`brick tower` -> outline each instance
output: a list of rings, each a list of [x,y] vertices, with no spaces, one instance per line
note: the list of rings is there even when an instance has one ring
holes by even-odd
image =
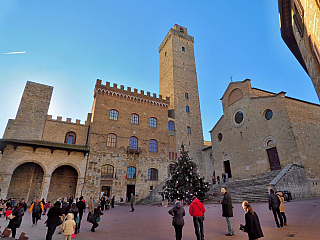
[[[200,173],[204,171],[202,162],[203,136],[198,89],[194,52],[194,38],[187,34],[187,29],[176,24],[173,29],[171,29],[159,47],[160,61],[160,95],[171,98],[170,99],[169,122],[171,119],[175,126],[175,131],[170,131],[169,136],[173,139],[175,151],[179,154],[179,150],[182,143],[185,145],[185,149],[189,151],[189,156],[193,158],[195,162],[199,165]]]

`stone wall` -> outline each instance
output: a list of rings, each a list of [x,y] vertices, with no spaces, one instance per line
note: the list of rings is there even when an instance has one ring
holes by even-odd
[[[269,188],[273,188],[275,191],[290,191],[293,200],[305,198],[307,198],[311,196],[310,185],[303,167],[295,164],[289,164],[280,172],[278,176],[269,183]]]

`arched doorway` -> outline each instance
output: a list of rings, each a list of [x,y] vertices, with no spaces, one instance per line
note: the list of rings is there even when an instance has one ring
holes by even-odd
[[[7,198],[15,198],[17,203],[21,198],[25,198],[28,204],[29,204],[38,197],[40,197],[41,191],[42,183],[44,172],[41,166],[35,163],[30,162],[22,164],[15,169],[12,176],[7,196]]]
[[[51,201],[53,204],[59,198],[75,196],[76,192],[77,182],[78,178],[78,174],[76,170],[72,167],[67,165],[65,165],[57,168],[52,174],[48,193],[47,200],[47,201]]]

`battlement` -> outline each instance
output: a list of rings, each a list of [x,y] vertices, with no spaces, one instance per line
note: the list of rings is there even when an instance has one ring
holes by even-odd
[[[142,102],[150,102],[154,104],[158,104],[161,106],[169,107],[170,102],[170,98],[168,97],[165,99],[162,98],[162,94],[157,97],[157,94],[153,92],[152,97],[150,92],[146,92],[146,96],[144,90],[140,90],[140,93],[138,93],[138,89],[134,88],[132,93],[131,87],[127,87],[125,91],[124,85],[120,85],[120,89],[116,83],[114,83],[113,86],[110,86],[110,82],[106,82],[106,85],[102,85],[102,80],[98,79],[97,79],[95,88],[94,93],[102,93],[110,95],[114,95],[128,99],[133,100],[138,100]]]
[[[52,119],[52,115],[47,115],[46,121],[47,119],[47,121],[58,122],[70,124],[80,125],[85,126],[89,125],[89,123],[88,118],[83,125],[82,123],[81,125],[81,120],[77,119],[76,118],[76,122],[72,122],[72,118],[67,118],[65,119],[67,120],[63,121],[61,116],[57,116],[57,119]]]

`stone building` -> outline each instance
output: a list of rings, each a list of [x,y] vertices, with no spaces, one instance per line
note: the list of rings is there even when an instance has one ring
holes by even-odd
[[[211,131],[212,150],[214,162],[215,175],[221,177],[221,173],[226,173],[230,181],[240,180],[254,178],[264,175],[271,171],[283,169],[289,164],[293,164],[303,166],[313,195],[319,195],[319,173],[320,169],[319,156],[319,150],[320,142],[319,138],[320,126],[320,105],[307,102],[293,98],[287,97],[285,92],[281,92],[277,94],[251,87],[250,79],[239,82],[234,82],[230,83],[222,98],[221,97],[224,114]]]
[[[299,62],[311,79],[319,99],[320,99],[320,21],[319,23],[320,15],[320,0],[278,0],[281,32],[281,35],[284,41]]]
[[[15,119],[9,120],[3,137],[0,141],[1,160],[0,173],[0,198],[26,198],[28,202],[39,196],[53,202],[59,197],[70,196],[100,197],[102,192],[110,196],[115,195],[117,199],[129,197],[132,192],[140,199],[147,198],[152,191],[160,191],[162,185],[170,175],[170,164],[174,162],[178,155],[181,144],[184,144],[190,155],[200,167],[199,173],[205,174],[204,168],[205,164],[202,159],[203,137],[193,44],[194,38],[188,35],[186,28],[176,25],[169,32],[159,48],[160,60],[160,94],[158,95],[127,87],[115,84],[111,87],[109,82],[102,84],[101,80],[96,81],[92,111],[88,115],[87,121],[82,125],[78,119],[74,124],[69,117],[64,122],[60,116],[55,120],[47,114],[51,98],[53,87],[31,82],[27,82],[25,90]],[[154,192],[151,196],[158,196]]]

